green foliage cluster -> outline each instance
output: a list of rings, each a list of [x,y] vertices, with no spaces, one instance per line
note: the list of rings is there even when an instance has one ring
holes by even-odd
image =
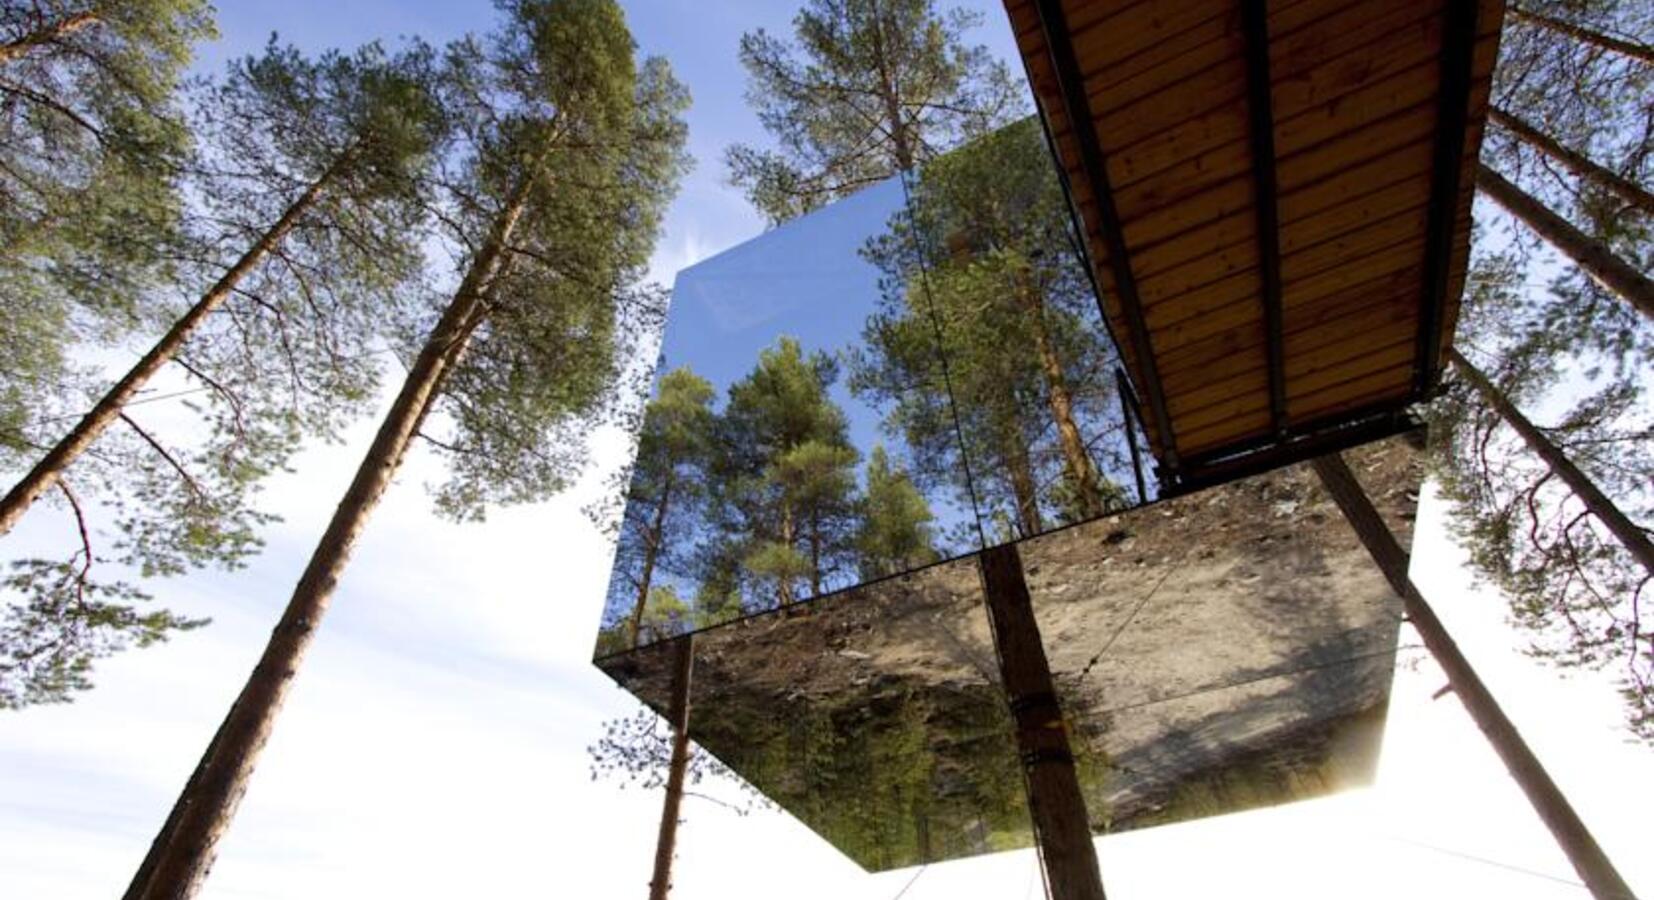
[[[810,0],[795,17],[793,43],[760,30],[742,35],[739,57],[749,76],[747,99],[776,143],[772,150],[737,143],[726,150],[725,161],[731,180],[774,225],[796,217],[946,152],[965,140],[1001,126],[1024,111],[1021,87],[984,46],[966,44],[966,34],[981,18],[964,10],[938,11],[933,0]]]
[[[723,410],[716,410],[713,386],[686,367],[668,371],[644,413],[634,468],[621,476],[627,485],[606,621],[597,652],[613,652],[671,634],[814,596],[853,577],[864,581],[936,560],[931,510],[905,470],[892,462],[884,447],[875,447],[867,469],[858,477],[859,452],[850,444],[846,415],[828,393],[839,368],[831,355],[806,352],[795,338],[783,337],[761,353],[752,372],[729,387]],[[694,597],[681,597],[674,584],[694,584]]]
[[[1475,571],[1506,594],[1515,621],[1531,631],[1533,653],[1558,665],[1608,668],[1621,680],[1633,732],[1654,739],[1654,635],[1647,605],[1653,577],[1513,431],[1463,376],[1450,370],[1448,388],[1431,409],[1434,470]],[[1648,373],[1654,358],[1654,327],[1635,307],[1546,247],[1537,234],[1500,216],[1483,214],[1458,331],[1457,348],[1627,515],[1649,534],[1654,518],[1654,415]],[[1508,16],[1492,103],[1634,184],[1654,185],[1654,128],[1643,109],[1654,84],[1654,67],[1516,16]],[[1587,238],[1644,273],[1654,265],[1654,211],[1629,203],[1598,180],[1570,170],[1512,131],[1490,125],[1481,160],[1585,233]],[[1644,4],[1594,0],[1588,3],[1527,2],[1524,7],[1603,33],[1653,42],[1654,20]]]
[[[1041,533],[1052,516],[1066,523],[1127,505],[1122,491],[1099,470],[1095,457],[1109,448],[1084,441],[1078,422],[1105,420],[1117,402],[1106,375],[1117,365],[1112,346],[1101,330],[1088,278],[1071,247],[1066,201],[1052,169],[1038,121],[1027,118],[928,164],[913,184],[913,216],[894,219],[888,234],[871,244],[866,255],[883,271],[881,305],[865,326],[863,346],[850,356],[851,390],[886,409],[886,428],[914,449],[915,471],[925,484],[947,484],[963,492],[959,477],[968,462],[975,471],[976,501],[1000,540]],[[937,343],[948,364],[945,380],[937,362]],[[1103,469],[1121,471],[1124,462],[1105,459]]]
[[[113,564],[143,580],[209,566],[236,568],[261,547],[258,488],[310,439],[329,440],[374,405],[388,353],[414,354],[440,314],[431,249],[446,246],[462,273],[491,242],[494,260],[474,321],[419,420],[450,433],[430,440],[449,460],[450,480],[436,491],[438,509],[456,518],[479,519],[486,504],[534,501],[566,486],[585,460],[584,434],[619,411],[626,361],[660,320],[662,293],[639,283],[664,210],[686,165],[682,112],[689,99],[662,60],[638,61],[620,9],[608,0],[502,1],[500,31],[438,50],[415,40],[308,56],[273,39],[262,53],[232,62],[219,78],[180,85],[193,43],[213,32],[206,5],[179,0],[122,4],[0,4],[0,87],[7,97],[0,133],[2,346],[17,349],[0,380],[0,423],[8,468],[31,463],[66,433],[90,427],[88,443],[48,475],[82,537],[64,558],[14,561],[0,615],[0,699],[9,705],[64,700],[87,684],[92,660],[202,623],[166,612],[139,613],[147,592],[135,583],[102,581],[95,564]],[[84,399],[37,389],[44,383],[66,383],[71,360],[135,338],[150,342],[162,368],[131,376],[141,397],[152,374],[185,399],[158,417],[121,400],[117,415],[68,432]],[[91,399],[109,386],[91,369],[85,373]]]

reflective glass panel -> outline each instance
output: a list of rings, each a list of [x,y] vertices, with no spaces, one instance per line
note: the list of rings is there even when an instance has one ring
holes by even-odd
[[[1028,846],[1032,839],[1018,761],[974,559],[947,562],[824,598],[695,633],[695,667],[690,694],[690,735],[697,743],[860,865],[875,871]],[[614,679],[659,710],[667,709],[672,656],[662,643],[598,661]]]
[[[1096,832],[1121,831],[1312,797],[1372,780],[1394,664],[1401,604],[1307,464],[1301,464],[1038,537],[1019,546],[1058,695],[1070,728],[1087,807]],[[1406,545],[1420,478],[1416,453],[1403,436],[1347,452],[1346,458]]]
[[[903,185],[893,178],[682,271],[676,280],[655,387],[644,413],[598,645],[599,656],[904,572],[976,548],[974,522],[956,466],[959,460],[939,371],[934,329],[890,321],[880,313],[890,288],[882,258],[907,255]],[[869,343],[902,353],[900,372],[873,371]],[[893,422],[924,422],[910,429]]]

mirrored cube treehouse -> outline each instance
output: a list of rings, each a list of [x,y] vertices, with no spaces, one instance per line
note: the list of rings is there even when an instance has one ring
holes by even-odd
[[[1466,267],[1472,180],[1501,10],[1499,3],[1204,2],[1181,5],[1008,0],[1006,27],[1023,55],[1037,111],[679,273],[653,394],[644,413],[596,654],[597,665],[657,712],[687,699],[690,738],[861,865],[874,871],[1040,844],[1049,858],[1064,806],[1090,853],[1088,837],[1313,797],[1372,779],[1394,666],[1402,604],[1311,468],[1311,459],[1340,452],[1405,548],[1420,485],[1423,433],[1409,409],[1435,391]],[[693,678],[675,677],[677,653],[693,654]]]

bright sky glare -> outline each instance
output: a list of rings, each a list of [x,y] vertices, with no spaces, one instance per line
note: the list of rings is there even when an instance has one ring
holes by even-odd
[[[498,511],[484,525],[456,526],[434,519],[421,486],[438,478],[435,460],[416,453],[369,527],[208,883],[206,898],[643,897],[652,855],[660,796],[590,780],[585,752],[605,719],[635,708],[589,661],[610,552],[579,512],[585,490],[537,507]],[[197,575],[155,586],[167,606],[216,619],[211,627],[100,664],[96,689],[71,704],[0,715],[0,899],[117,897],[252,663],[372,432],[364,421],[338,446],[313,447],[267,489],[271,508],[285,517],[262,556],[241,573]],[[1105,883],[1113,898],[1250,897],[1585,897],[1570,868],[1453,696],[1431,700],[1444,677],[1418,653],[1398,672],[1377,786],[1326,800],[1107,838],[1099,843]],[[1654,861],[1645,837],[1654,755],[1623,738],[1618,700],[1600,676],[1561,677],[1522,658],[1498,597],[1471,587],[1433,501],[1425,499],[1413,575],[1634,888],[1654,893]],[[666,282],[678,269],[758,233],[761,226],[737,192],[722,184],[721,147],[757,135],[734,50],[740,32],[760,25],[783,32],[792,3],[658,1],[626,4],[642,49],[668,56],[697,99],[689,123],[698,166],[672,210],[654,270]],[[713,801],[687,801],[674,898],[893,898],[912,880],[914,871],[868,876],[791,818],[775,812],[738,817]],[[282,3],[229,1],[221,9],[223,40],[203,54],[206,69],[259,46],[272,30],[312,50],[415,32],[434,42],[489,25],[493,14],[481,0],[288,0]],[[910,884],[907,899],[1038,897],[1034,856],[1020,852],[933,866]],[[7,558],[60,548],[68,520],[42,509],[8,539]],[[996,4],[988,3],[984,39],[1001,51],[1009,45]],[[605,441],[599,459],[613,466],[619,441]]]

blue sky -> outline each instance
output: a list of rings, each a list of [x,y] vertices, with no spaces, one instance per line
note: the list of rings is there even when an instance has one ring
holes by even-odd
[[[578,511],[624,444],[603,434],[589,483],[552,503],[495,512],[485,524],[458,526],[435,519],[422,487],[441,476],[436,459],[416,452],[368,528],[209,881],[206,898],[642,897],[652,854],[659,796],[589,779],[584,754],[605,720],[635,706],[588,662],[607,577],[609,549]],[[267,489],[270,508],[286,517],[250,568],[160,583],[154,592],[176,610],[215,617],[212,627],[101,664],[97,689],[68,705],[0,715],[0,898],[105,898],[119,894],[259,650],[372,433],[364,420],[339,445],[313,447]],[[1568,866],[1452,696],[1431,700],[1444,678],[1427,659],[1399,671],[1377,785],[1325,801],[1106,838],[1099,846],[1110,897],[1444,897],[1581,898]],[[1634,886],[1654,891],[1654,857],[1646,853],[1650,755],[1621,737],[1618,701],[1598,676],[1561,678],[1521,657],[1498,598],[1471,585],[1433,499],[1425,497],[1414,569],[1454,633]],[[785,26],[792,3],[626,3],[642,49],[668,56],[694,95],[690,148],[700,162],[670,214],[654,270],[660,278],[760,233],[761,222],[725,184],[718,155],[729,140],[757,138],[734,48],[742,29]],[[739,817],[697,796],[687,801],[673,898],[892,898],[916,873],[867,876],[790,817],[772,812]],[[203,53],[204,66],[258,48],[272,30],[313,50],[416,32],[436,42],[491,21],[487,3],[287,0],[221,3],[222,42]],[[1023,851],[930,868],[913,881],[905,900],[1036,897],[1033,854]],[[45,508],[8,537],[7,556],[57,550],[71,526],[61,511]],[[1008,47],[1002,12],[985,3],[993,47]],[[697,789],[719,797],[731,788],[713,784]]]

